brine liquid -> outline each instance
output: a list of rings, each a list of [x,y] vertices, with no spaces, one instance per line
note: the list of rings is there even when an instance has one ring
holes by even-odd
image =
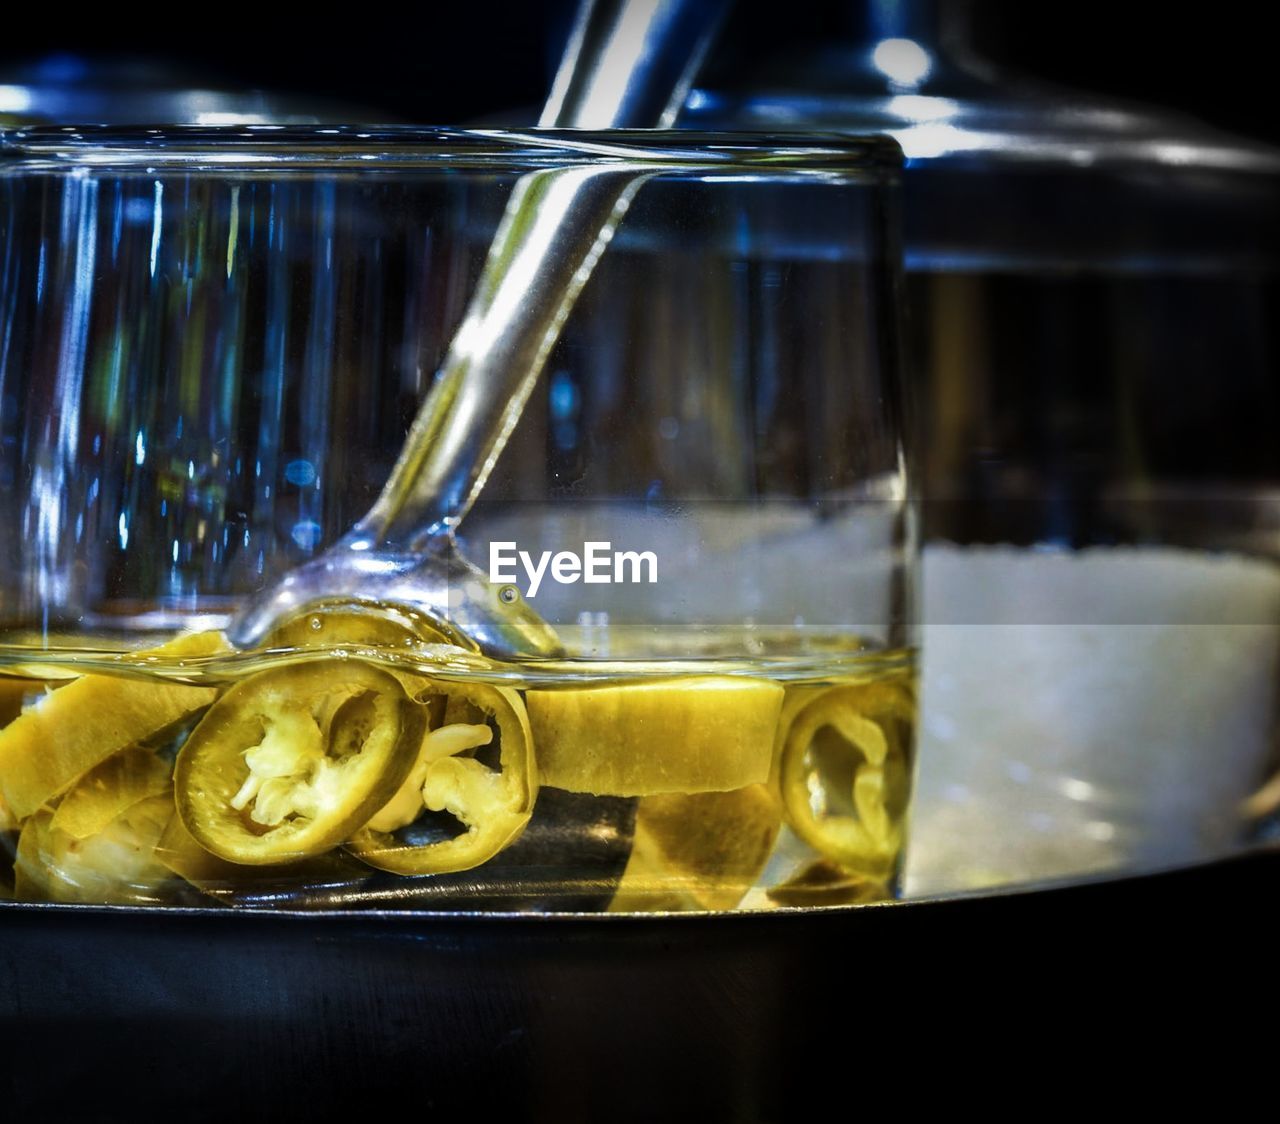
[[[913,767],[916,693],[914,652],[859,647],[848,638],[765,633],[695,639],[667,634],[670,645],[695,654],[676,659],[635,658],[642,643],[652,651],[655,636],[613,628],[605,638],[586,631],[564,637],[569,651],[590,652],[592,657],[500,664],[455,648],[327,643],[317,634],[317,645],[177,659],[142,655],[81,635],[44,647],[12,633],[0,646],[0,723],[10,723],[47,693],[81,674],[221,689],[275,668],[323,659],[364,661],[447,684],[482,683],[528,693],[648,684],[688,691],[709,676],[771,681],[784,687],[768,780],[725,791],[600,796],[542,784],[530,820],[517,839],[473,870],[411,877],[371,869],[341,847],[314,859],[263,867],[238,866],[198,854],[175,863],[164,847],[152,854],[171,811],[162,794],[140,804],[97,836],[70,840],[48,826],[65,794],[22,822],[7,812],[10,849],[17,855],[16,897],[39,900],[287,908],[407,908],[457,910],[588,911],[714,910],[832,905],[886,899],[897,893]],[[198,718],[198,713],[153,750],[171,761]],[[683,737],[706,749],[710,730],[657,729],[657,738]],[[732,717],[712,707],[704,719],[708,726]]]

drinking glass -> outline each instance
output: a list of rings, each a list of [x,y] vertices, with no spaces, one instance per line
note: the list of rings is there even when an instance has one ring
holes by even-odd
[[[665,133],[174,127],[148,130],[37,128],[7,134],[0,155],[0,682],[0,806],[16,855],[14,894],[25,900],[259,907],[650,911],[825,906],[897,894],[915,753],[914,523],[898,339],[897,146],[883,139]],[[360,597],[288,623],[251,651],[234,651],[221,634],[247,599],[335,542],[372,506],[458,332],[516,183],[537,172],[606,166],[634,173],[634,196],[549,344],[538,383],[455,542],[501,594],[552,626],[562,653],[498,660],[405,607]]]

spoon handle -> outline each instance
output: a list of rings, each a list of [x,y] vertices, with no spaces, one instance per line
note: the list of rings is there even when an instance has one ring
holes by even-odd
[[[416,553],[457,527],[481,490],[515,426],[564,323],[635,192],[648,173],[603,163],[531,172],[516,183],[475,292],[429,394],[421,406],[382,494],[345,540],[358,549]],[[540,124],[567,127],[647,126],[672,119],[728,5],[728,0],[584,0]]]
[[[543,127],[578,128],[671,127],[683,105],[690,86],[730,4],[729,0],[583,0],[539,123]]]
[[[399,553],[416,554],[430,538],[448,533],[462,520],[483,485],[515,426],[578,295],[644,175],[632,167],[588,166],[533,172],[518,180],[474,293],[433,386],[415,418],[400,455],[379,498],[353,532],[357,540]]]

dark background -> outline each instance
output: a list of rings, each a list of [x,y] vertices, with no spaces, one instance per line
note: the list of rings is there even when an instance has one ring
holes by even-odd
[[[340,17],[252,7],[195,6],[186,9],[106,6],[28,27],[0,38],[0,83],[18,63],[56,52],[129,55],[166,64],[192,85],[255,88],[325,97],[368,107],[371,117],[450,125],[543,99],[574,0],[446,0],[413,8],[372,5],[339,6]],[[1273,38],[1251,24],[1247,9],[1230,5],[1219,19],[1212,8],[1182,19],[1171,5],[1075,0],[1071,3],[1028,3],[1016,0],[938,0],[950,13],[967,11],[974,48],[1006,69],[1106,94],[1176,107],[1240,133],[1280,141],[1280,128],[1266,92],[1274,52]],[[859,22],[860,0],[738,0],[724,35],[744,59],[810,41],[834,42]]]

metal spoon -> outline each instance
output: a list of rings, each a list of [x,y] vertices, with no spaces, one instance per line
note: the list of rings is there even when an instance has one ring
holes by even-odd
[[[485,483],[515,425],[577,297],[646,173],[603,163],[526,174],[516,183],[471,301],[434,384],[417,415],[390,478],[374,506],[342,539],[256,596],[234,619],[228,633],[236,646],[251,647],[287,619],[314,608],[355,602],[405,605],[425,613],[447,638],[503,658],[555,654],[561,648],[553,630],[509,590],[503,595],[457,549],[454,533]],[[569,128],[669,125],[684,97],[728,0],[584,0],[540,124]]]

